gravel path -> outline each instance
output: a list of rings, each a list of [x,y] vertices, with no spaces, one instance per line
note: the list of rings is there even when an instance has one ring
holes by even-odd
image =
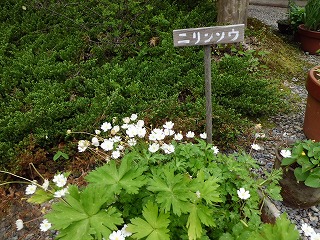
[[[291,89],[292,94],[299,96],[301,100],[297,105],[298,111],[295,113],[288,115],[281,115],[268,119],[275,124],[274,128],[266,130],[265,132],[267,140],[259,142],[263,147],[262,151],[254,153],[253,157],[256,158],[262,167],[270,170],[273,166],[273,162],[275,158],[274,149],[277,143],[290,139],[304,139],[306,138],[302,130],[304,115],[307,93],[305,87],[298,84],[298,80],[295,78],[284,83],[288,87]],[[284,205],[280,202],[274,202],[276,208],[282,212],[287,212],[291,221],[295,223],[300,231],[302,223],[306,223],[312,226],[315,230],[315,231],[320,233],[320,205],[307,209],[300,210],[291,208]],[[250,5],[249,8],[249,17],[257,18],[277,31],[277,20],[286,18],[287,10],[286,8]],[[313,56],[305,54],[305,59],[315,65],[320,65],[320,56]]]

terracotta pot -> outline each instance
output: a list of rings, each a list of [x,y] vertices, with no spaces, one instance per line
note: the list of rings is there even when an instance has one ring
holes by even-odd
[[[320,201],[320,188],[312,188],[307,186],[302,182],[297,182],[296,178],[294,175],[294,169],[291,167],[281,167],[282,156],[280,154],[281,149],[277,148],[275,152],[276,152],[276,158],[274,164],[275,169],[283,168],[283,173],[282,178],[280,181],[281,191],[280,193],[283,199],[283,203],[288,206],[294,208],[301,208],[305,209],[317,205]]]
[[[302,182],[297,182],[297,181],[294,175],[294,169],[291,167],[281,167],[282,156],[280,154],[280,148],[277,148],[275,152],[276,153],[276,157],[274,165],[274,168],[278,169],[281,168],[283,169],[283,173],[282,180],[280,180],[281,190],[281,195],[283,199],[283,203],[289,207],[306,209],[316,205],[320,202],[320,188],[312,188],[307,186]]]
[[[316,76],[316,69],[320,67],[320,66],[316,66],[309,71],[306,82],[306,88],[308,92],[308,95],[304,121],[303,130],[308,139],[314,140],[316,141],[320,141],[320,83]]]
[[[302,50],[306,52],[309,52],[309,54],[316,54],[317,50],[319,50],[320,48],[320,32],[316,31],[312,31],[305,28],[304,25],[305,24],[302,24],[298,26],[299,41],[300,41]]]

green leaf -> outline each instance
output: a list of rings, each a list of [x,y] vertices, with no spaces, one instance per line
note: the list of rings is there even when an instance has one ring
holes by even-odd
[[[283,158],[281,162],[282,167],[283,166],[287,166],[290,165],[295,162],[296,162],[296,159],[294,158]]]
[[[314,167],[314,165],[310,162],[308,157],[306,156],[302,156],[297,159],[297,163],[301,166],[302,166],[302,171],[303,173],[308,171]]]
[[[91,172],[87,175],[86,179],[89,183],[101,185],[109,191],[118,195],[123,188],[127,193],[132,194],[136,194],[142,186],[146,184],[145,176],[142,175],[145,170],[146,169],[142,167],[138,168],[138,166],[132,164],[132,160],[125,156],[122,160],[119,169],[116,165],[116,161],[113,160],[101,167],[96,169],[96,170]]]
[[[27,200],[27,202],[40,204],[48,201],[52,199],[53,199],[53,195],[49,192],[48,192],[41,188],[37,188],[36,192]]]
[[[251,235],[251,237],[247,240],[296,240],[300,239],[300,235],[294,224],[291,223],[288,219],[286,214],[281,214],[281,216],[277,218],[276,222],[274,225],[268,224],[263,225],[263,227],[260,232]]]
[[[128,231],[133,233],[132,238],[139,239],[143,239],[141,238],[148,237],[145,239],[154,240],[165,240],[170,239],[169,234],[168,236],[169,229],[167,228],[170,222],[168,219],[170,214],[166,213],[158,213],[158,209],[157,205],[153,204],[152,202],[148,202],[143,209],[143,214],[144,219],[139,218],[135,218],[131,220],[131,224],[128,225]]]
[[[121,216],[114,207],[104,208],[102,206],[112,198],[113,198],[113,194],[96,185],[88,185],[82,193],[78,191],[77,187],[71,185],[69,188],[69,194],[67,194],[64,201],[53,204],[51,212],[44,216],[53,224],[53,228],[59,231],[58,239],[93,239],[91,235],[95,235],[100,240],[104,237],[107,238],[110,234],[112,230],[116,230],[118,225],[123,223]]]
[[[309,172],[303,172],[301,167],[296,168],[294,170],[294,174],[298,182],[299,181],[305,181],[308,176],[309,176]]]
[[[316,168],[318,169],[314,169],[306,179],[305,181],[305,185],[313,188],[320,188],[320,168]]]
[[[68,158],[69,160],[69,158],[68,154],[65,153],[59,150],[53,157],[54,162],[55,161],[59,159],[61,157],[62,157],[67,160]]]
[[[208,208],[208,207],[203,205],[197,204],[192,204],[191,207],[190,212],[187,223],[188,233],[189,239],[191,240],[199,238],[202,236],[203,229],[201,223],[205,224],[203,225],[214,227],[215,225],[213,214],[213,210]]]
[[[188,200],[190,196],[190,192],[188,186],[189,181],[184,175],[180,174],[174,175],[174,170],[166,168],[165,169],[162,177],[155,175],[152,180],[151,179],[147,188],[148,190],[153,192],[157,192],[156,199],[157,203],[161,204],[161,209],[168,213],[172,207],[173,213],[179,216],[183,213],[186,213],[188,210]]]

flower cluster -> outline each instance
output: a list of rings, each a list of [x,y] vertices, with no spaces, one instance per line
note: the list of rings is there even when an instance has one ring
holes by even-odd
[[[48,195],[48,198],[61,198],[65,196],[68,192],[68,187],[64,187],[67,183],[67,177],[63,174],[58,174],[53,177],[52,183],[53,181],[54,185],[54,186],[50,187],[50,183],[48,179],[44,179],[42,186],[38,184],[37,181],[30,181],[31,183],[26,187],[25,194],[28,195],[32,195],[36,193],[38,189],[38,188],[44,190],[46,195]],[[40,225],[40,230],[44,232],[51,228],[51,223],[46,219],[44,219]],[[16,227],[18,231],[24,228],[24,223],[22,219],[18,219],[16,222]],[[32,197],[30,199],[31,203],[32,201]]]
[[[108,161],[111,159],[117,159],[123,156],[125,150],[136,145],[140,139],[148,142],[148,152],[155,153],[162,150],[166,154],[170,154],[175,151],[175,147],[171,140],[178,141],[183,141],[184,139],[191,139],[195,137],[195,133],[191,131],[186,132],[185,136],[180,132],[175,132],[173,128],[174,127],[174,123],[170,121],[165,122],[161,128],[148,129],[143,120],[138,120],[137,114],[133,114],[129,117],[122,118],[122,125],[117,124],[117,119],[114,118],[112,122],[104,122],[100,127],[100,129],[96,129],[94,134],[89,134],[92,135],[91,141],[87,140],[78,140],[78,151],[83,152],[88,149],[94,151],[99,152],[99,155],[104,157]],[[206,139],[207,137],[206,133],[200,133],[200,139]],[[216,155],[219,152],[218,147],[213,146],[212,149]],[[66,132],[71,135],[71,129]]]

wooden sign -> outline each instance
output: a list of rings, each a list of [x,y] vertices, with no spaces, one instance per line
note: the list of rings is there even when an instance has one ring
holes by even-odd
[[[244,41],[244,24],[238,24],[236,25],[218,26],[199,28],[194,28],[174,30],[173,32],[174,46],[178,47],[181,46],[189,46],[206,45],[221,44],[241,42]]]
[[[211,95],[212,97],[211,88],[211,45],[216,44],[221,44],[241,42],[244,41],[244,24],[239,24],[235,25],[219,26],[199,28],[194,28],[174,30],[173,33],[174,46],[178,47],[183,46],[197,46],[204,45],[204,52],[205,74],[205,85],[206,107],[206,126],[207,142],[212,144],[212,102]]]

